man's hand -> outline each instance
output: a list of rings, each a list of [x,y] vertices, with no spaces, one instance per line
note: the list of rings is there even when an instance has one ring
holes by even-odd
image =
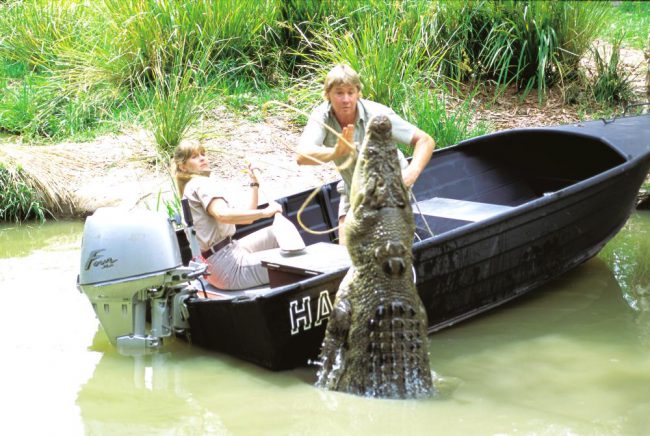
[[[354,145],[353,141],[354,137],[354,125],[348,124],[347,126],[343,127],[341,136],[344,138],[339,138],[332,152],[331,156],[331,160],[338,159],[344,156],[348,155],[354,151]]]
[[[413,153],[413,157],[407,168],[402,171],[403,179],[407,188],[411,188],[414,184],[426,166],[430,159],[435,146],[435,142],[431,136],[419,129],[416,129],[410,144],[414,147]]]
[[[405,184],[407,188],[411,188],[415,183],[419,176],[419,172],[410,165],[402,171],[402,175],[404,183]]]

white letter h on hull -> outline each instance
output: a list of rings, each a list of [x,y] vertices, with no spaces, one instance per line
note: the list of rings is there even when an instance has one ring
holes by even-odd
[[[307,330],[311,328],[312,320],[310,306],[310,298],[311,297],[307,296],[303,298],[301,307],[298,306],[298,301],[291,301],[289,311],[290,311],[291,329],[291,334],[294,335],[299,333],[301,323],[303,326],[303,330]]]

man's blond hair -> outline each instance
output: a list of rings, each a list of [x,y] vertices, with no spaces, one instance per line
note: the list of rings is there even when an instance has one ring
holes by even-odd
[[[328,101],[328,97],[327,95],[334,86],[347,85],[356,87],[359,92],[361,92],[362,86],[359,74],[349,66],[345,64],[337,64],[327,74],[324,82],[323,93],[323,97]]]

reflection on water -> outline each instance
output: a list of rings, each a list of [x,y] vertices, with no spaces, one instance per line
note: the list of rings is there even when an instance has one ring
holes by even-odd
[[[644,255],[640,243],[650,229],[650,215],[636,214],[627,228],[595,259],[524,298],[501,309],[430,336],[431,365],[437,373],[454,383],[447,396],[418,401],[374,400],[314,388],[315,368],[274,373],[224,355],[208,352],[176,339],[164,353],[137,359],[116,354],[102,332],[85,297],[77,292],[74,285],[78,268],[81,225],[52,232],[46,224],[40,242],[27,241],[22,233],[15,238],[30,249],[12,248],[8,258],[0,258],[0,284],[7,310],[1,319],[3,356],[11,356],[9,370],[0,372],[3,397],[12,399],[12,413],[0,423],[0,429],[21,428],[27,434],[56,432],[66,434],[380,434],[440,434],[451,435],[532,434],[644,434],[650,426],[650,343],[646,341],[649,322],[641,321],[647,299],[638,290],[649,284],[640,273]],[[47,239],[68,232],[72,235],[50,243]],[[31,295],[33,303],[26,304],[20,293]]]
[[[52,221],[45,225],[41,225],[32,223],[20,224],[0,224],[0,259],[15,257],[21,257],[29,255],[33,251],[43,247],[58,246],[62,246],[78,239],[83,227],[83,223],[79,222],[61,221]]]
[[[103,342],[101,347],[91,347],[103,349],[102,356],[97,365],[93,375],[79,392],[76,401],[81,411],[85,434],[111,435],[134,434],[227,434],[226,429],[220,421],[219,416],[203,406],[195,397],[191,383],[192,373],[191,368],[192,364],[180,349],[172,347],[172,351],[141,357],[125,357],[118,354],[110,347],[103,332],[98,330],[94,343]]]
[[[630,219],[626,226],[626,231],[620,233],[603,251],[600,256],[607,261],[627,303],[636,312],[635,320],[640,332],[639,334],[644,343],[650,346],[650,227],[646,224],[650,218],[650,211],[639,212]]]

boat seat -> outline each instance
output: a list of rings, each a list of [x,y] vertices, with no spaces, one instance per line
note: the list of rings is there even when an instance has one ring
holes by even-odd
[[[444,218],[473,222],[483,220],[507,211],[513,208],[509,206],[454,199],[435,197],[427,200],[417,202],[417,207],[413,207],[413,212],[417,214],[421,213],[425,215]]]

